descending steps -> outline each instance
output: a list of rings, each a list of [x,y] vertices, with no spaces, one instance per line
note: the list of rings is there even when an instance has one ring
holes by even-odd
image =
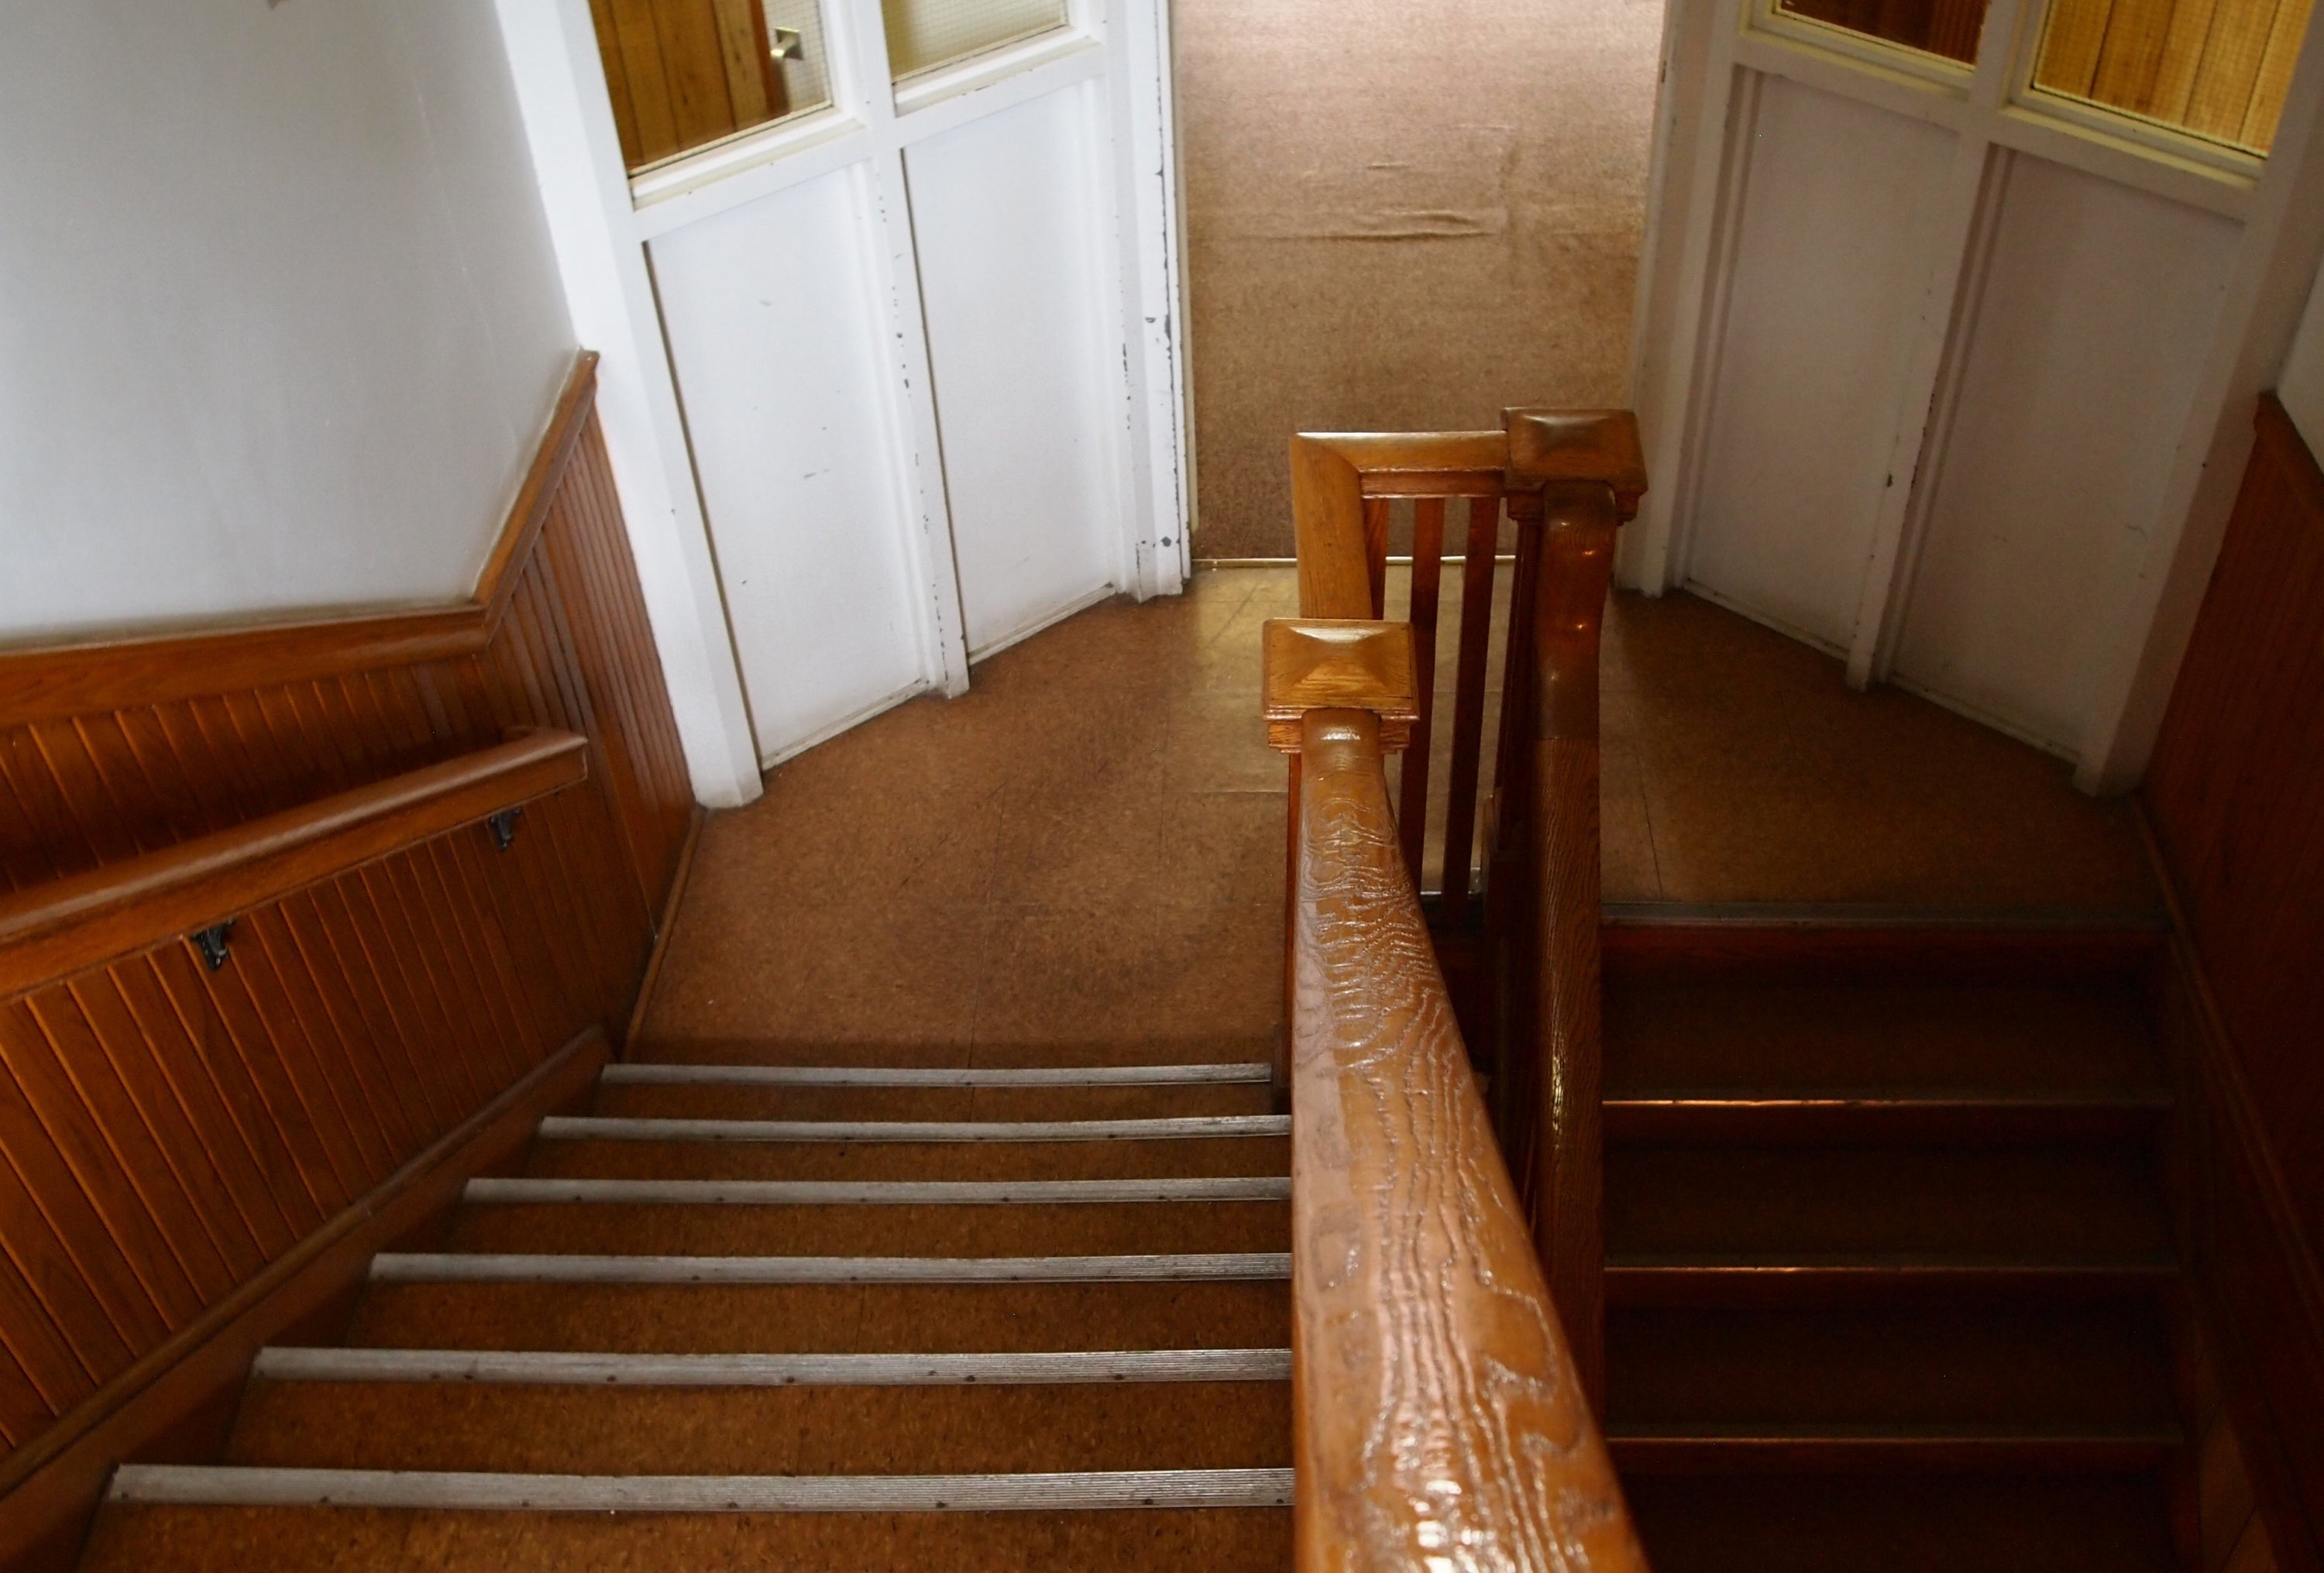
[[[1280,1568],[1289,1555],[1288,1123],[1269,1112],[1264,1064],[964,1070],[628,1064],[607,1067],[589,1114],[544,1120],[522,1175],[473,1181],[434,1248],[381,1254],[341,1347],[269,1348],[257,1358],[223,1459],[215,1465],[124,1467],[84,1557],[88,1568],[319,1564],[385,1567],[417,1559],[640,1568],[739,1560],[796,1567],[1115,1565]]]
[[[1608,1288],[1606,1433],[1660,1573],[1744,1569],[2177,1569],[2171,1504],[2186,1461],[2169,1307],[2178,1271],[2158,1153],[2171,1099],[2141,1000],[2137,935],[2083,945],[2053,969],[2013,955],[2007,933],[1937,943],[1803,926],[1786,934],[1609,936],[1605,1096]]]

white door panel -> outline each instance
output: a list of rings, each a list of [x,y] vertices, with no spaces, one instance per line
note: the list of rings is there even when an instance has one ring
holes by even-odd
[[[1767,81],[1758,97],[1740,230],[1738,235],[1685,576],[1717,597],[1824,645],[1845,649],[1850,637],[1901,395],[1899,371],[1929,266],[1933,198],[1950,167],[1952,137],[1936,127],[1779,79]]]
[[[881,329],[873,307],[855,174],[844,170],[684,227],[653,243],[651,252],[665,326],[762,758],[784,755],[919,684],[924,666],[915,617],[916,579],[906,553],[879,375]]]
[[[1086,142],[1097,133],[1079,85],[981,119],[909,148],[906,161],[969,652],[979,656],[1109,587],[1118,554],[1109,473],[1111,462],[1095,249]]]
[[[2009,175],[1953,421],[1906,603],[1895,670],[1899,679],[1973,712],[1997,717],[2051,748],[2071,752],[2087,704],[2102,618],[2139,546],[2144,503],[2159,491],[2214,327],[2238,227],[2224,218],[2048,161],[2021,157]]]
[[[1846,656],[1851,682],[1892,678],[2077,761],[2084,786],[2120,790],[2137,779],[2247,450],[2253,401],[2274,375],[2324,242],[2324,47],[2306,40],[2266,156],[2030,87],[2052,0],[1990,0],[1972,65],[1785,14],[1775,0],[1674,0],[1638,326],[1640,423],[1652,440],[1652,492],[1621,558],[1626,580],[1653,593],[1686,584]]]

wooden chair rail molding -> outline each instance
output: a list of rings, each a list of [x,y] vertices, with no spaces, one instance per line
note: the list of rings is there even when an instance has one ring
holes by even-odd
[[[107,1471],[117,1460],[198,1461],[215,1456],[251,1350],[301,1317],[345,1309],[369,1255],[449,1202],[466,1176],[520,1148],[537,1117],[577,1094],[634,1017],[699,822],[593,401],[595,356],[578,355],[471,597],[464,604],[0,653],[0,1568],[69,1567]],[[213,968],[189,935],[231,916],[226,963]],[[481,822],[522,805],[511,841]]]
[[[529,731],[500,745],[0,899],[0,999],[207,927],[404,847],[507,811],[587,777],[587,740],[572,732]]]
[[[1294,1262],[1296,1565],[1305,1573],[1436,1566],[1622,1573],[1646,1566],[1478,1090],[1406,868],[1386,789],[1378,717],[1364,709],[1318,709],[1304,717],[1293,956]]]

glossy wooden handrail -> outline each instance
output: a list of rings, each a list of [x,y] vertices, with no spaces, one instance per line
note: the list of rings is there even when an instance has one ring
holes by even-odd
[[[1438,1567],[1625,1573],[1646,1566],[1470,1066],[1399,843],[1383,773],[1379,718],[1367,710],[1317,709],[1304,717],[1296,829],[1298,878],[1292,906],[1296,1561],[1302,1573]]]
[[[588,740],[576,733],[545,729],[518,732],[501,744],[74,876],[0,897],[0,999],[204,928],[399,849],[488,817],[587,778]]]

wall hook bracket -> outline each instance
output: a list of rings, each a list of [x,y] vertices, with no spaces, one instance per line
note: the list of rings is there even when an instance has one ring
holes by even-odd
[[[197,932],[190,937],[209,971],[215,972],[222,969],[227,961],[230,937],[235,920],[229,919]]]
[[[515,806],[493,814],[485,821],[498,850],[504,852],[511,849],[515,839],[517,823],[522,811]]]

